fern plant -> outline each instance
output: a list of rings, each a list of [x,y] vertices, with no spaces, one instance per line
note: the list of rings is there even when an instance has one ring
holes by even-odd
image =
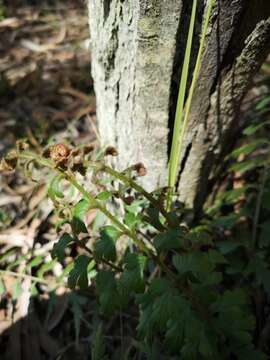
[[[238,359],[267,359],[267,342],[259,343],[255,338],[265,336],[265,323],[259,330],[253,303],[257,300],[253,293],[262,293],[267,299],[269,289],[268,280],[269,274],[267,246],[253,241],[225,240],[219,232],[222,228],[233,229],[226,219],[219,217],[210,221],[207,217],[191,227],[184,223],[185,209],[179,208],[170,213],[166,209],[167,188],[149,193],[136,182],[136,177],[144,175],[146,170],[142,164],[136,164],[119,173],[108,165],[107,157],[117,153],[111,148],[106,149],[102,156],[88,147],[70,148],[63,144],[56,144],[40,155],[30,150],[25,143],[18,143],[17,148],[2,160],[2,169],[10,170],[16,166],[23,167],[25,172],[34,174],[42,166],[48,168],[48,176],[55,173],[48,187],[48,193],[54,203],[58,215],[65,227],[65,232],[60,230],[59,240],[55,243],[52,255],[65,267],[69,247],[75,244],[82,249],[68,269],[68,284],[71,289],[87,289],[94,280],[101,313],[106,316],[111,316],[132,306],[139,309],[137,336],[140,345],[150,353],[159,352],[164,357],[179,356],[183,359],[228,359],[234,357]],[[95,225],[96,232],[86,224],[86,213],[94,209],[108,219],[104,225]],[[83,186],[85,177],[91,186]],[[109,203],[116,203],[112,212]],[[69,194],[80,194],[80,199]]]

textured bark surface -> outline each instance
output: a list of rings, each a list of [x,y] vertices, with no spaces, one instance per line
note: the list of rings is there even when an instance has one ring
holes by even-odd
[[[182,58],[189,17],[190,0],[89,0],[90,29],[92,41],[92,68],[97,98],[97,111],[100,134],[103,144],[114,145],[119,149],[120,155],[116,166],[123,168],[137,161],[142,161],[148,169],[148,174],[144,179],[144,185],[149,189],[166,185],[168,154],[170,143],[170,136]],[[217,0],[210,26],[197,88],[195,94],[185,138],[181,161],[179,165],[179,180],[178,187],[181,199],[189,206],[200,205],[205,198],[208,180],[215,164],[223,157],[237,127],[237,119],[242,100],[249,88],[252,79],[270,50],[270,2],[266,0],[247,1],[243,0]],[[200,32],[204,1],[199,1],[198,22],[196,27],[197,39]],[[195,40],[194,51],[194,59],[196,55],[197,43]]]
[[[270,49],[270,3],[266,1],[258,1],[257,5],[261,8],[254,9],[254,3],[248,6],[246,0],[230,1],[223,0],[216,9],[216,17],[213,23],[206,48],[198,83],[186,132],[182,164],[179,175],[179,183],[178,188],[181,200],[191,207],[199,207],[206,195],[208,181],[214,166],[219,164],[234,138],[237,128],[241,103],[250,86],[252,79],[269,53]],[[253,13],[253,18],[249,15]]]
[[[177,30],[181,11],[181,2],[174,0],[123,1],[119,0],[89,0],[90,27],[92,43],[92,68],[97,99],[97,113],[100,133],[103,144],[115,145],[120,152],[118,167],[123,168],[137,161],[143,161],[148,170],[148,174],[144,180],[148,190],[158,184],[165,184],[166,179],[167,157],[168,146],[167,142],[168,134],[170,89]]]

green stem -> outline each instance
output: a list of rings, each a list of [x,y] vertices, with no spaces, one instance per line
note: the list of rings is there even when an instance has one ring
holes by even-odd
[[[81,185],[76,179],[74,175],[68,173],[67,171],[60,168],[52,161],[29,151],[25,151],[19,155],[19,157],[28,160],[34,160],[40,164],[53,170],[64,176],[66,180],[76,188],[91,204],[95,208],[99,210],[124,234],[131,238],[141,251],[145,253],[149,256],[153,255],[147,247],[142,240],[138,239],[135,234],[134,234],[122,223],[112,214]]]
[[[192,45],[194,29],[196,14],[197,4],[197,0],[193,0],[192,12],[190,21],[188,37],[185,52],[185,56],[182,70],[179,90],[176,110],[174,126],[172,143],[170,156],[169,163],[169,182],[168,184],[170,189],[168,193],[168,198],[167,209],[171,209],[173,190],[176,183],[178,163],[179,163],[180,151],[180,145],[178,140],[181,129],[181,125],[183,116],[184,107],[184,103],[186,95],[186,91],[188,76],[191,54]]]
[[[206,16],[204,22],[200,45],[193,74],[192,81],[187,100],[184,112],[183,107],[183,98],[186,95],[182,93],[186,80],[186,74],[183,74],[184,85],[180,84],[179,96],[177,106],[175,121],[175,127],[173,135],[173,140],[171,154],[169,164],[169,186],[171,189],[175,189],[177,175],[177,171],[183,145],[183,141],[188,119],[190,114],[191,105],[197,81],[202,60],[203,51],[210,18],[212,10],[215,0],[209,0],[208,9],[207,7]],[[191,19],[190,27],[189,36],[193,36],[193,30],[192,30],[194,26],[193,21],[194,21],[193,16],[195,17],[194,10],[195,5],[193,1],[193,15]],[[188,51],[187,56],[190,56],[190,38],[188,38],[188,42],[186,51]],[[171,206],[172,200],[172,196],[169,196],[168,203],[168,208],[172,207]],[[184,70],[182,71],[186,70],[186,66]],[[182,77],[181,80],[182,83]]]
[[[210,0],[207,11],[205,20],[201,39],[200,46],[194,71],[191,86],[188,97],[185,112],[183,124],[181,130],[179,141],[179,148],[181,152],[181,150],[186,127],[190,112],[191,106],[192,101],[196,85],[202,60],[203,51],[208,27],[211,13],[213,5],[215,0]]]
[[[0,270],[0,274],[2,275],[6,275],[15,277],[29,279],[35,282],[41,283],[44,284],[49,285],[48,281],[41,279],[37,277],[22,273],[19,273],[7,270]]]
[[[125,184],[128,185],[139,193],[143,195],[156,209],[160,211],[160,212],[164,217],[167,220],[168,224],[171,224],[171,220],[168,213],[167,212],[163,207],[153,196],[153,195],[148,192],[141,186],[133,180],[132,179],[117,171],[108,166],[104,165],[100,170],[102,170],[110,175],[111,175]]]
[[[122,223],[97,200],[86,190],[84,188],[81,184],[79,184],[75,177],[61,170],[60,171],[65,177],[74,187],[78,189],[81,194],[90,202],[93,207],[98,209],[115,225],[116,225],[121,232],[131,238],[134,242],[140,249],[142,251],[148,254],[149,256],[149,250],[144,243],[144,242],[139,239]]]
[[[107,217],[125,234],[131,238],[138,247],[150,257],[159,265],[163,272],[167,274],[182,290],[184,294],[188,297],[198,311],[203,315],[206,320],[210,321],[208,312],[197,302],[192,293],[191,289],[184,287],[186,286],[179,285],[177,275],[167,267],[161,259],[147,248],[143,241],[139,240],[131,231],[114,216],[97,200],[87,191],[78,182],[72,174],[68,174],[67,171],[57,168],[56,164],[52,161],[36,154],[28,151],[20,154],[20,158],[28,160],[34,160],[40,164],[49,168],[65,176],[66,180],[76,188],[93,206],[101,211]],[[21,277],[29,278],[37,282],[48,284],[47,281],[30,275],[17,273],[9,271],[0,271],[0,273]],[[108,167],[105,168],[110,174],[123,181],[130,180],[121,174]],[[131,180],[132,182],[138,192],[142,193],[143,188]],[[106,263],[117,271],[122,271],[122,269],[110,263]],[[92,250],[87,247],[84,249],[92,254]],[[152,196],[151,194],[145,193],[148,195]]]

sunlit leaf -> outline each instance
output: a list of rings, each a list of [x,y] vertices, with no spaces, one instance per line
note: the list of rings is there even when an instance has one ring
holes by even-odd
[[[64,198],[63,190],[61,188],[61,183],[64,178],[64,176],[62,175],[56,175],[51,181],[48,188],[48,193],[49,197],[53,200],[56,198]]]
[[[59,259],[57,260],[63,261],[64,259],[65,254],[65,250],[68,246],[70,244],[75,240],[67,233],[64,233],[60,238],[54,245],[53,249],[52,250],[52,257],[55,257]]]

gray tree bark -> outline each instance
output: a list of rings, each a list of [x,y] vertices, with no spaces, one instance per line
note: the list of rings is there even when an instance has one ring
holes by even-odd
[[[144,180],[144,186],[149,190],[166,185],[168,158],[171,142],[171,136],[182,61],[189,21],[191,0],[88,0],[90,29],[92,46],[92,72],[97,100],[97,114],[99,131],[103,144],[115,146],[119,151],[116,167],[123,168],[138,161],[143,162],[149,171]],[[270,0],[217,0],[212,16],[205,47],[202,65],[184,141],[184,149],[179,166],[179,176],[178,187],[180,200],[192,207],[201,207],[207,193],[207,188],[215,167],[222,159],[236,131],[242,101],[249,88],[253,78],[270,50]],[[204,0],[199,0],[199,7],[197,19],[191,71],[196,57],[205,4]]]

